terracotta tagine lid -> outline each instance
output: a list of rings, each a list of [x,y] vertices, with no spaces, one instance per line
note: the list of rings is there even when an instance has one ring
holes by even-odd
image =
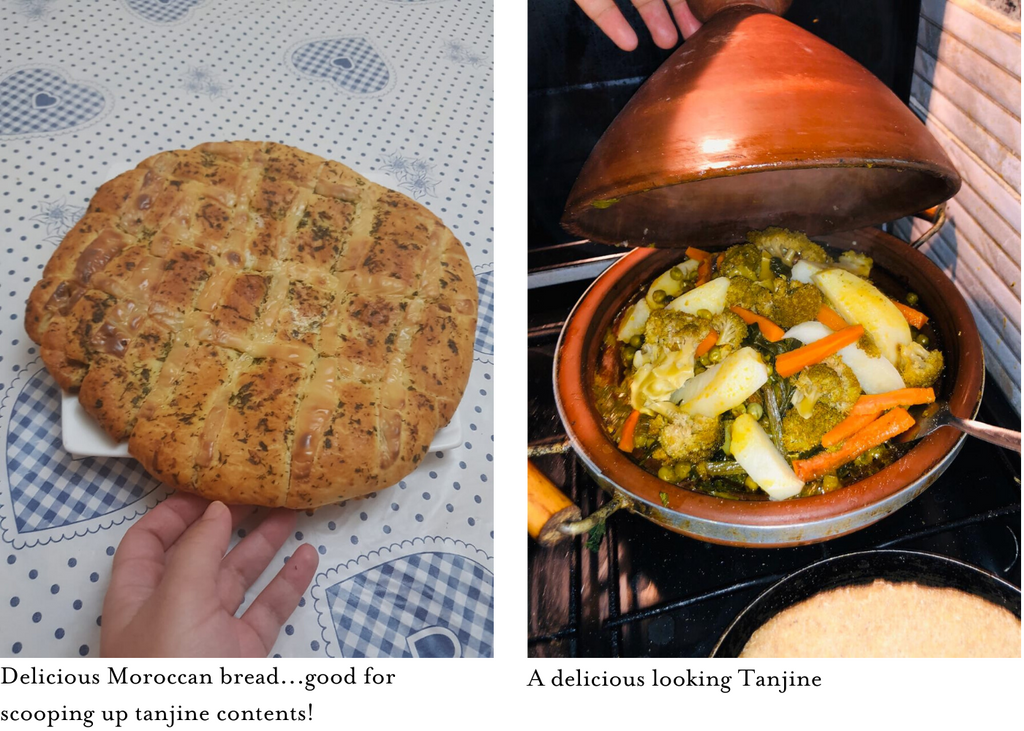
[[[817,235],[878,224],[923,210],[955,195],[961,180],[942,148],[916,116],[876,77],[840,50],[777,15],[787,9],[791,0],[691,0],[690,7],[706,24],[679,48],[642,86],[596,144],[570,194],[562,224],[576,234],[604,243],[664,247],[733,242],[751,230],[779,225]]]

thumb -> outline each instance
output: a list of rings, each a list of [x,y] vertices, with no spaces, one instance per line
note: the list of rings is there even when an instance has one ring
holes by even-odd
[[[216,501],[209,505],[201,518],[190,527],[179,541],[168,563],[165,582],[173,586],[179,586],[185,582],[207,581],[216,582],[219,574],[221,560],[225,554],[231,537],[232,523],[230,511],[224,503]]]

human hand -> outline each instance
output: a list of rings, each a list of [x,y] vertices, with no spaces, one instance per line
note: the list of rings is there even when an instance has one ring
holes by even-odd
[[[295,527],[295,512],[283,509],[271,511],[266,518],[225,556],[234,524],[250,513],[251,507],[233,507],[178,492],[149,512],[125,534],[114,556],[111,580],[103,605],[100,651],[104,657],[267,657],[281,629],[311,581],[318,564],[317,551],[307,544],[302,544],[239,619],[234,616],[245,597],[246,590],[259,578]]]
[[[656,45],[665,49],[673,48],[678,40],[676,24],[682,33],[684,39],[693,34],[701,25],[689,8],[686,0],[630,0],[639,12]],[[625,51],[632,51],[638,46],[637,35],[616,5],[614,0],[573,0],[619,48]],[[671,8],[675,21],[674,25],[665,3]]]

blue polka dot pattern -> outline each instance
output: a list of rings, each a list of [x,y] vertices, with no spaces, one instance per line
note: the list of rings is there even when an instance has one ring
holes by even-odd
[[[124,4],[141,18],[152,23],[165,24],[178,22],[186,18],[194,7],[203,4],[207,0],[123,0]]]

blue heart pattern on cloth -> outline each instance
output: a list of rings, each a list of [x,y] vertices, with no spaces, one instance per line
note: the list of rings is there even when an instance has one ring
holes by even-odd
[[[475,351],[488,355],[494,355],[494,339],[493,335],[494,319],[494,279],[493,270],[477,275],[479,304],[478,309],[477,331],[474,346]]]
[[[61,389],[43,367],[27,380],[15,401],[11,412],[6,447],[6,468],[17,532],[24,534],[77,523],[114,512],[141,499],[160,486],[134,459],[100,458],[74,459],[62,446],[60,416]]]
[[[0,79],[0,136],[53,133],[79,126],[97,117],[103,110],[106,104],[105,95],[100,91],[80,84],[70,83],[58,72],[44,68],[23,68]]]
[[[186,17],[194,7],[202,4],[206,0],[124,0],[128,8],[145,20],[155,23],[174,23]]]
[[[391,79],[389,68],[384,59],[366,38],[354,36],[319,40],[299,45],[289,56],[289,61],[300,73],[332,80],[343,90],[356,94],[371,94],[379,92],[387,87]]]
[[[491,657],[493,650],[493,573],[468,557],[446,552],[421,552],[388,561],[327,587],[325,595],[342,657]]]

